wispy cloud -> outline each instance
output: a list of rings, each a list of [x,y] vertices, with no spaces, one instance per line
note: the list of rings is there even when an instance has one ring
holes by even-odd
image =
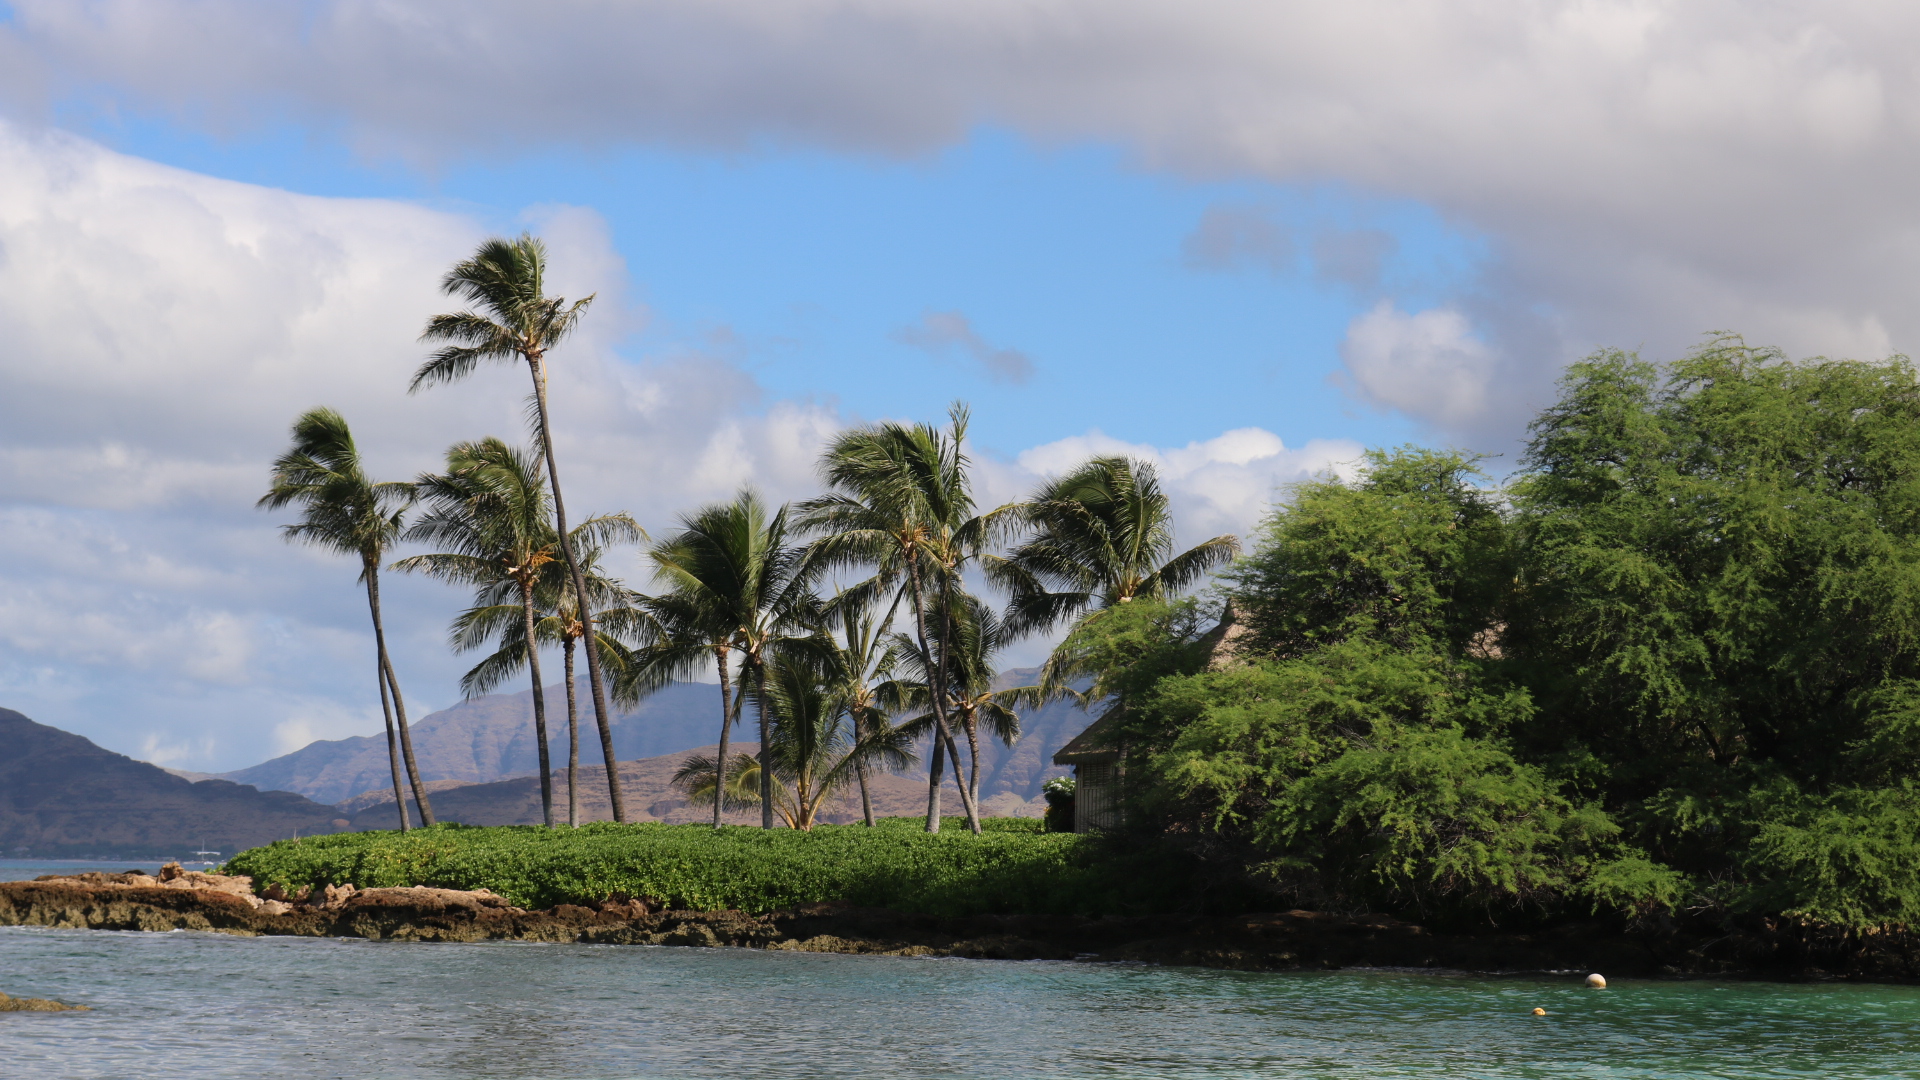
[[[992,381],[1018,385],[1028,383],[1035,373],[1035,364],[1025,353],[1015,349],[993,347],[976,332],[967,316],[958,311],[925,313],[918,322],[901,328],[893,334],[895,340],[938,357],[945,357],[956,351],[975,362]]]

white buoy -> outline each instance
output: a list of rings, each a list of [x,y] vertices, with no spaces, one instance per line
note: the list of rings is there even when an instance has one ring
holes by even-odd
[[[1606,988],[1607,982],[1603,975],[1595,973],[1587,976],[1585,981],[1587,986],[1591,988]]]

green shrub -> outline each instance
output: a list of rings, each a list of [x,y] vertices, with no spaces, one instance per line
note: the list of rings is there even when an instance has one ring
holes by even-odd
[[[839,902],[940,915],[995,913],[1100,914],[1174,910],[1182,900],[1185,875],[1168,861],[1178,857],[1146,846],[1120,850],[1091,837],[1040,833],[1037,819],[990,819],[975,837],[956,818],[938,835],[925,834],[917,819],[890,819],[876,827],[823,825],[810,832],[696,825],[592,823],[577,830],[443,825],[410,833],[368,832],[282,841],[241,853],[228,863],[231,872],[251,874],[260,888],[354,883],[362,888],[416,885],[462,889],[487,888],[526,908],[597,902],[617,893],[658,898],[677,908],[770,911],[810,902]]]

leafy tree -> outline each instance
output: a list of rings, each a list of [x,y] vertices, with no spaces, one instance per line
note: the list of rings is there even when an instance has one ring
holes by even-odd
[[[1217,536],[1176,555],[1169,501],[1152,463],[1124,457],[1098,457],[1043,485],[1018,511],[1031,533],[1003,559],[988,560],[992,577],[1011,592],[1008,623],[1015,632],[1043,629],[1087,610],[1102,610],[1140,598],[1164,599],[1189,589],[1240,552],[1237,536]]]
[[[849,566],[872,566],[883,581],[905,580],[915,624],[915,644],[932,681],[931,705],[936,735],[929,776],[927,832],[940,830],[940,788],[946,756],[960,763],[948,711],[945,674],[949,667],[937,632],[929,633],[928,618],[940,625],[951,619],[964,573],[1012,523],[1012,506],[976,515],[964,442],[969,418],[964,406],[955,405],[946,431],[927,424],[884,423],[848,431],[835,438],[823,452],[819,468],[830,492],[800,505],[800,529],[818,536],[808,555],[816,571]],[[963,783],[959,790],[971,831],[980,832],[978,809]]]
[[[1862,792],[1912,776],[1914,680],[1920,679],[1920,386],[1909,362],[1788,361],[1777,352],[1725,337],[1664,368],[1618,352],[1603,352],[1569,369],[1559,401],[1539,417],[1512,495],[1524,547],[1523,605],[1514,607],[1503,648],[1552,721],[1529,726],[1525,736],[1540,759],[1581,763],[1657,858],[1706,878],[1750,873],[1746,852],[1762,836],[1782,837],[1818,815],[1796,809],[1830,798],[1857,805],[1894,805]],[[1823,900],[1813,908],[1831,914],[1852,909]]]
[[[1321,646],[1353,638],[1380,640],[1404,648],[1434,648],[1451,655],[1497,648],[1503,604],[1514,577],[1512,545],[1498,495],[1479,486],[1484,479],[1469,456],[1407,447],[1395,452],[1369,451],[1358,480],[1324,479],[1294,486],[1290,499],[1263,524],[1257,550],[1230,574],[1237,611],[1254,636],[1247,647],[1280,657],[1303,655]]]
[[[431,806],[415,760],[403,699],[386,647],[379,592],[379,568],[385,553],[401,533],[404,513],[414,499],[412,486],[402,482],[374,482],[367,477],[346,420],[331,408],[315,408],[301,415],[292,426],[292,447],[274,462],[269,492],[257,504],[270,510],[298,504],[302,512],[301,521],[283,527],[287,539],[357,556],[362,567],[359,579],[366,590],[375,635],[378,684],[386,723],[396,803],[402,832],[409,828],[406,800],[401,787],[401,757],[425,825],[435,824]]]
[[[472,308],[431,318],[421,340],[448,342],[415,372],[409,391],[466,378],[481,362],[525,362],[533,382],[532,409],[547,471],[560,550],[579,596],[591,596],[581,565],[573,552],[551,429],[547,388],[547,355],[572,332],[593,296],[568,304],[564,299],[545,295],[546,246],[535,237],[525,234],[514,240],[495,238],[484,242],[473,257],[455,265],[441,281],[444,294],[463,298]],[[614,752],[604,676],[590,608],[579,612],[588,632],[583,636],[614,821],[624,822],[626,817]]]

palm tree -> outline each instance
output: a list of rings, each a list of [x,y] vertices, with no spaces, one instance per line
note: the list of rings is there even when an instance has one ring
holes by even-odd
[[[537,681],[539,646],[561,644],[568,724],[567,818],[570,828],[579,825],[577,780],[579,739],[575,652],[584,631],[573,594],[571,578],[563,563],[550,558],[536,567],[529,588],[503,581],[484,585],[476,592],[476,604],[456,617],[450,632],[455,651],[465,652],[493,641],[498,647],[463,676],[461,687],[468,699],[487,694],[525,667]],[[631,604],[634,595],[617,580],[604,575],[598,566],[604,543],[641,541],[645,534],[625,514],[590,518],[573,529],[573,544],[586,573],[590,594],[601,613],[593,625],[598,647],[610,670],[624,672],[629,653],[617,635],[630,631],[636,614]],[[544,723],[535,725],[542,770],[551,770]],[[551,772],[541,785],[551,827]]]
[[[1068,473],[1043,485],[1019,510],[1031,533],[1003,559],[985,560],[990,578],[1011,592],[1008,621],[1015,632],[1044,630],[1090,609],[1101,610],[1139,598],[1161,598],[1183,591],[1238,554],[1240,541],[1232,534],[1215,537],[1176,555],[1169,503],[1151,463],[1124,457],[1093,458]]]
[[[815,572],[839,566],[872,565],[884,581],[904,575],[915,621],[915,641],[925,669],[930,673],[935,742],[929,776],[927,832],[940,830],[940,785],[947,754],[960,766],[948,714],[945,656],[935,656],[945,638],[927,628],[929,615],[939,624],[950,619],[962,572],[1009,523],[1012,506],[976,516],[963,444],[969,415],[963,405],[954,405],[945,432],[927,424],[883,423],[842,433],[824,450],[819,467],[830,493],[801,504],[801,528],[819,535],[808,556]],[[970,829],[980,832],[977,809],[963,784],[959,789]]]
[[[547,354],[574,329],[593,295],[568,305],[564,299],[544,295],[545,244],[528,233],[516,239],[493,238],[482,244],[473,257],[454,266],[441,281],[444,294],[463,297],[473,308],[430,318],[421,340],[449,342],[417,369],[408,390],[464,378],[484,361],[526,362],[533,385],[533,412],[547,470],[560,549],[578,596],[591,596],[571,543],[551,429],[547,390]],[[603,671],[589,607],[580,611],[592,695],[601,738],[614,821],[625,822],[625,811],[614,753]]]
[[[970,767],[963,776],[956,758],[955,769],[962,786],[978,805],[980,778],[980,735],[983,729],[1009,747],[1020,737],[1020,708],[1037,708],[1051,698],[1072,693],[1033,685],[996,689],[995,656],[1018,637],[987,605],[971,595],[960,594],[954,607],[953,618],[944,624],[951,641],[943,642],[949,667],[945,681],[950,713],[967,738]],[[930,681],[918,657],[908,648],[903,650],[906,675],[916,683],[918,691],[907,698],[916,704],[927,700]],[[924,731],[930,714],[902,726],[917,733]]]
[[[435,824],[430,802],[414,756],[404,702],[385,644],[379,589],[379,568],[385,552],[400,534],[405,511],[415,499],[412,486],[402,482],[376,483],[367,478],[346,420],[334,410],[322,407],[303,413],[292,425],[292,447],[274,462],[270,490],[256,505],[273,510],[296,503],[302,508],[302,520],[283,527],[287,539],[358,556],[362,567],[359,581],[365,586],[375,635],[377,678],[388,736],[390,763],[401,831],[410,829],[401,777],[401,757],[424,825]]]
[[[680,519],[680,530],[650,549],[658,581],[686,616],[683,645],[715,651],[724,670],[726,649],[739,651],[742,687],[753,686],[759,714],[762,827],[773,828],[773,774],[769,761],[771,716],[765,682],[768,662],[804,628],[816,603],[808,587],[802,549],[790,543],[785,506],[771,514],[753,491],[743,490],[729,503],[711,505]],[[634,699],[654,688],[671,665],[663,660],[651,665],[636,665],[632,681],[624,684],[623,694]],[[719,763],[726,765],[727,724],[723,720]]]
[[[543,576],[551,578],[557,547],[539,453],[516,450],[491,436],[478,442],[454,444],[447,453],[447,474],[420,476],[415,489],[433,508],[407,531],[406,539],[436,544],[448,550],[400,560],[394,569],[423,572],[438,579],[475,588],[477,609],[506,604],[511,596],[520,631],[513,635],[531,677],[544,821],[549,828],[554,822],[544,682],[540,669],[534,593]],[[642,533],[624,514],[592,518],[574,530],[578,543],[637,541]],[[460,637],[465,617],[456,623],[456,636],[468,649],[478,642]],[[492,683],[474,691],[469,682],[469,696],[493,689]]]
[[[717,670],[721,704],[721,721],[716,757],[705,767],[723,774],[738,758],[728,756],[731,729],[737,722],[742,693],[736,700],[731,660],[736,644],[737,621],[731,618],[731,606],[717,602],[718,593],[712,588],[675,586],[666,593],[639,600],[646,621],[643,645],[635,650],[625,676],[614,684],[616,701],[629,706],[673,681],[697,678],[710,659]],[[721,828],[723,810],[741,808],[732,804],[715,801],[713,828]]]
[[[906,746],[911,734],[882,722],[862,738],[852,725],[848,702],[835,682],[830,652],[798,649],[786,651],[767,665],[767,675],[752,691],[774,719],[758,760],[735,760],[736,779],[725,787],[725,805],[760,802],[764,816],[776,812],[790,828],[811,832],[826,801],[854,780],[863,766],[876,760],[891,768],[906,768],[914,761]],[[691,802],[705,803],[722,787],[714,758],[696,757],[686,760],[673,782],[687,791]]]
[[[575,657],[588,628],[569,575],[547,573],[544,592],[551,597],[551,613],[538,622],[537,635],[543,641],[557,640],[562,644],[569,741],[567,773],[569,827],[579,826],[577,775],[579,752],[579,718]],[[633,605],[643,599],[597,570],[600,549],[583,544],[576,549],[587,570],[587,582],[594,598],[590,606],[599,612],[594,618],[594,631],[602,658],[612,658],[616,684],[633,659],[623,640],[654,636],[655,624],[649,614]],[[635,525],[630,539],[643,543],[646,534]]]
[[[823,609],[828,678],[847,709],[856,741],[866,739],[888,723],[889,692],[896,684],[884,678],[894,665],[898,650],[889,644],[889,631],[902,593],[894,590],[893,601],[883,617],[877,617],[878,602],[885,598],[884,582],[876,578],[839,592]],[[855,764],[865,825],[875,825],[867,762],[864,757]]]

